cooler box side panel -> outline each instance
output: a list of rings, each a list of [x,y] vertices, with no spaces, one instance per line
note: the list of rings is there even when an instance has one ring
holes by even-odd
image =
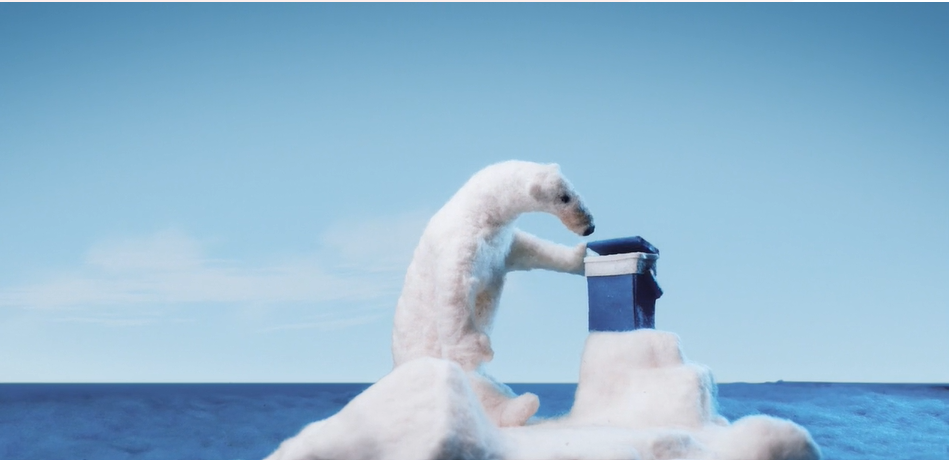
[[[633,309],[634,284],[633,275],[628,274],[624,275],[600,276],[587,278],[589,307],[589,331],[627,331],[635,329],[634,307]]]
[[[634,329],[648,328],[655,329],[655,310],[657,285],[652,277],[647,275],[633,275]]]

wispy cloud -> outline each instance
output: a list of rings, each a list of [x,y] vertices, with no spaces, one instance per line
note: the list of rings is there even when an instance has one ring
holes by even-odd
[[[334,250],[341,266],[366,270],[387,271],[397,270],[404,271],[411,258],[413,251],[430,216],[428,212],[417,211],[394,217],[377,217],[362,219],[340,220],[328,227],[321,236],[323,246]]]
[[[387,316],[383,313],[376,313],[374,314],[364,314],[346,317],[338,315],[322,315],[299,322],[274,326],[265,328],[260,332],[273,332],[291,330],[311,330],[324,331],[344,328],[373,322]]]
[[[174,318],[170,319],[157,316],[125,315],[104,315],[96,313],[92,313],[87,316],[80,316],[74,315],[70,316],[54,317],[49,321],[60,323],[68,323],[91,324],[116,327],[141,326],[160,323],[184,323],[193,322],[193,320]]]
[[[316,253],[267,264],[254,264],[243,261],[210,258],[201,241],[180,230],[164,230],[147,236],[100,242],[90,247],[81,266],[37,283],[18,286],[0,286],[0,306],[63,311],[96,307],[176,305],[195,303],[227,303],[243,305],[318,304],[338,301],[350,303],[378,304],[381,299],[395,299],[401,286],[404,270],[427,218],[423,212],[396,216],[338,222],[327,229],[321,239],[323,247]],[[317,318],[307,322],[278,328],[336,328],[377,319],[381,313],[356,313],[349,316]],[[109,318],[82,316],[60,318],[59,321],[96,322],[104,324],[141,324],[148,319]]]

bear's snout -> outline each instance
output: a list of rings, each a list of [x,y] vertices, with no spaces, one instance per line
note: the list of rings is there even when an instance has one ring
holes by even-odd
[[[595,228],[593,217],[582,203],[579,203],[573,207],[565,214],[561,214],[561,220],[570,230],[579,235],[588,236],[594,232]]]

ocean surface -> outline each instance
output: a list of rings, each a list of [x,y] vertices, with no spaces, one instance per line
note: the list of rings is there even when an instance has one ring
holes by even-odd
[[[273,451],[281,441],[295,434],[305,425],[335,413],[370,384],[0,384],[0,460],[123,460],[127,459],[198,460],[260,460]],[[808,383],[719,384],[719,411],[730,420],[753,414],[765,414],[790,419],[808,429],[822,449],[825,459],[854,460],[949,459],[949,385]],[[516,392],[532,391],[541,398],[540,417],[553,417],[568,411],[572,403],[576,384],[511,384]]]

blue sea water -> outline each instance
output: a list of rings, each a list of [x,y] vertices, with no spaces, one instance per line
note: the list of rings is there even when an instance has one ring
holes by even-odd
[[[358,384],[0,384],[0,460],[101,460],[150,459],[213,460],[261,459],[308,423],[328,417],[370,385]],[[792,419],[809,430],[821,447],[826,459],[854,460],[949,459],[949,386],[900,384],[780,383],[719,385],[719,411],[730,420],[757,413]],[[567,412],[572,404],[576,384],[511,384],[516,392],[532,391],[541,397],[540,416],[551,417]]]

